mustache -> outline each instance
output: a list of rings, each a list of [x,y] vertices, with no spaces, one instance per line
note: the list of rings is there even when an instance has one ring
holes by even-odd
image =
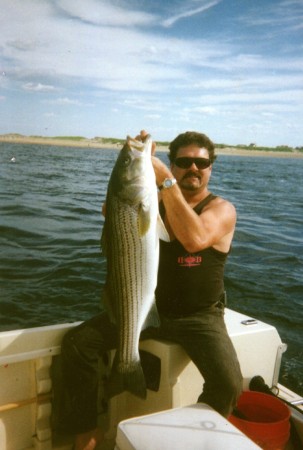
[[[184,179],[194,176],[200,179],[201,179],[201,177],[199,173],[192,171],[187,172],[185,175],[184,175],[182,179],[184,180]]]

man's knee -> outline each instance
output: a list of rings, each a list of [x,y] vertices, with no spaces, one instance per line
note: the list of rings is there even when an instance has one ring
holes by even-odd
[[[61,347],[61,357],[62,357],[64,361],[78,360],[79,359],[82,352],[80,343],[82,342],[77,339],[76,330],[74,329],[70,329],[64,336],[62,340]]]
[[[63,354],[67,352],[74,346],[74,342],[73,335],[74,330],[72,329],[73,330],[69,330],[63,337],[61,344],[61,353]]]
[[[212,380],[209,382],[204,384],[204,389],[202,393],[199,397],[198,402],[204,402],[208,404],[221,414],[227,418],[235,407],[238,399],[242,392],[243,380],[242,376],[240,371],[235,371],[228,376],[223,379],[219,380]]]
[[[231,403],[232,407],[236,407],[237,401],[242,392],[243,386],[243,379],[241,375],[241,374],[233,376],[233,379],[229,379],[225,386],[225,394]]]

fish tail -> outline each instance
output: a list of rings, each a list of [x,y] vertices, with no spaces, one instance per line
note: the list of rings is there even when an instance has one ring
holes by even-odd
[[[132,364],[131,368],[123,371],[118,370],[118,364],[115,358],[110,376],[107,385],[107,394],[109,398],[113,397],[116,395],[118,395],[124,391],[127,391],[143,399],[145,399],[147,395],[147,391],[145,378],[141,364],[140,360]]]

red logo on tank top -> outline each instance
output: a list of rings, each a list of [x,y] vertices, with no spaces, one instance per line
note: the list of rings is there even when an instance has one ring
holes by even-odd
[[[201,265],[202,261],[202,256],[200,255],[195,256],[193,255],[189,255],[187,256],[182,256],[178,257],[178,264],[183,267],[190,267],[197,266]]]

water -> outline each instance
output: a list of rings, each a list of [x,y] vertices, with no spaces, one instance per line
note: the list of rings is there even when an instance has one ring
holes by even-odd
[[[106,263],[100,252],[99,240],[103,223],[101,206],[105,200],[107,183],[117,154],[116,150],[105,150],[0,143],[0,275],[1,279],[0,308],[0,331],[88,319],[99,311],[100,297],[106,274]],[[231,255],[226,266],[226,284],[229,307],[276,326],[283,341],[287,343],[288,349],[284,355],[280,381],[303,396],[303,357],[302,353],[303,295],[302,275],[303,263],[302,204],[303,190],[301,179],[303,171],[303,159],[220,156],[215,164],[210,187],[213,192],[230,200],[237,206],[238,222]],[[159,157],[167,162],[166,153],[159,153]],[[14,155],[16,163],[9,161]]]

